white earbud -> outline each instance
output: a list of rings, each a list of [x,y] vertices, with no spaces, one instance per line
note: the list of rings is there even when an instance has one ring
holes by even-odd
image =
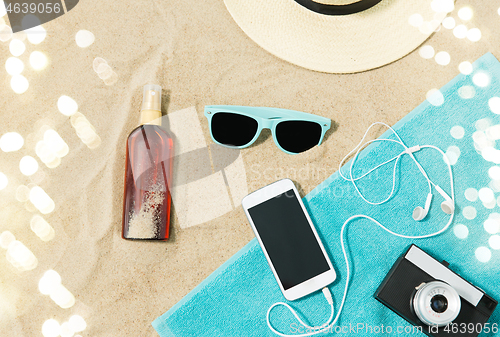
[[[450,215],[453,214],[455,209],[453,200],[437,185],[435,185],[435,187],[438,192],[438,193],[446,200],[441,203],[441,208],[445,213]]]
[[[426,216],[429,210],[433,195],[430,193],[429,193],[426,200],[425,207],[426,208],[422,208],[421,206],[416,207],[413,212],[413,216],[412,214],[414,220],[419,221],[423,220]]]

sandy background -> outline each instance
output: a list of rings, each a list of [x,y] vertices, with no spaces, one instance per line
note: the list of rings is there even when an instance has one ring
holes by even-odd
[[[426,42],[437,51],[447,51],[451,57],[450,65],[443,66],[419,56],[418,50],[398,61],[378,69],[358,74],[340,75],[318,73],[289,64],[267,53],[246,36],[234,22],[221,1],[172,0],[168,1],[82,1],[68,14],[44,25],[49,35],[42,43],[35,46],[26,41],[27,50],[19,57],[25,64],[24,75],[30,82],[29,90],[20,96],[10,89],[10,76],[0,68],[0,134],[15,131],[24,136],[25,144],[19,151],[8,153],[0,152],[0,169],[9,179],[8,187],[0,191],[0,233],[9,230],[34,253],[38,260],[38,268],[20,273],[4,258],[5,250],[0,250],[0,329],[2,336],[41,336],[42,325],[49,317],[65,323],[74,313],[83,316],[88,326],[81,336],[158,336],[149,323],[171,307],[225,261],[254,237],[240,206],[209,222],[183,229],[174,215],[169,242],[134,242],[120,239],[125,145],[126,136],[138,123],[143,84],[157,83],[164,88],[163,110],[166,114],[195,106],[206,143],[211,142],[202,107],[211,104],[228,104],[279,107],[309,112],[331,118],[333,127],[322,145],[300,155],[290,156],[277,149],[269,133],[264,132],[256,145],[241,151],[248,192],[287,176],[296,181],[304,195],[336,170],[341,159],[357,143],[368,126],[376,120],[394,124],[424,100],[428,90],[442,86],[459,73],[458,64],[463,61],[473,61],[488,51],[500,58],[500,19],[497,1],[457,1],[455,10],[450,15],[461,23],[456,10],[466,5],[474,9],[474,17],[465,25],[480,28],[483,37],[479,42],[457,39],[450,30],[442,28]],[[19,160],[27,154],[37,158],[34,151],[42,125],[48,125],[59,133],[71,149],[57,168],[49,169],[39,159],[40,171],[33,177],[25,177],[19,171]],[[55,202],[55,210],[44,217],[55,230],[55,238],[44,243],[30,229],[30,219],[38,211],[28,202],[19,202],[14,195],[19,185],[40,185]],[[57,111],[57,100],[62,95],[72,96],[79,105],[79,110],[94,126],[102,141],[101,146],[91,150],[79,139],[68,118]],[[55,269],[61,276],[63,285],[74,294],[77,303],[69,309],[62,309],[38,290],[38,282],[47,269]],[[94,57],[103,57],[118,75],[118,82],[107,87],[92,69]],[[39,49],[49,57],[49,66],[40,72],[29,68],[29,53]],[[75,34],[83,28],[95,34],[95,42],[84,50],[75,44]],[[2,65],[10,55],[7,42],[0,42],[0,61]]]

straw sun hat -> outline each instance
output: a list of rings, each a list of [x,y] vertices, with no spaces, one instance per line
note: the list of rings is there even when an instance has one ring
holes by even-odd
[[[315,0],[240,0],[224,0],[226,6],[235,21],[248,36],[264,49],[278,57],[302,67],[328,73],[354,73],[380,67],[403,57],[418,47],[437,29],[447,13],[454,9],[454,0]]]

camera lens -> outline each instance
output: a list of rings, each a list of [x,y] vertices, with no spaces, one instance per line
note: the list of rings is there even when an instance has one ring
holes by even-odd
[[[434,281],[427,283],[423,283],[416,288],[416,292],[412,301],[413,310],[420,321],[429,326],[434,325],[439,327],[444,326],[454,321],[460,312],[461,308],[461,299],[456,290],[445,282],[439,281]]]
[[[431,304],[430,304],[433,311],[435,311],[437,313],[442,313],[446,310],[448,306],[448,302],[445,296],[441,295],[436,295],[431,298]]]

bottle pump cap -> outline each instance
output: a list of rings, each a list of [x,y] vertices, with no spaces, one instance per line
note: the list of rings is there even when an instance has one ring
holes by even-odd
[[[145,85],[143,89],[143,100],[141,110],[152,110],[161,111],[161,86],[157,85]]]
[[[143,100],[141,110],[141,119],[140,124],[150,124],[161,125],[161,90],[161,86],[157,85],[145,85],[143,89]]]

